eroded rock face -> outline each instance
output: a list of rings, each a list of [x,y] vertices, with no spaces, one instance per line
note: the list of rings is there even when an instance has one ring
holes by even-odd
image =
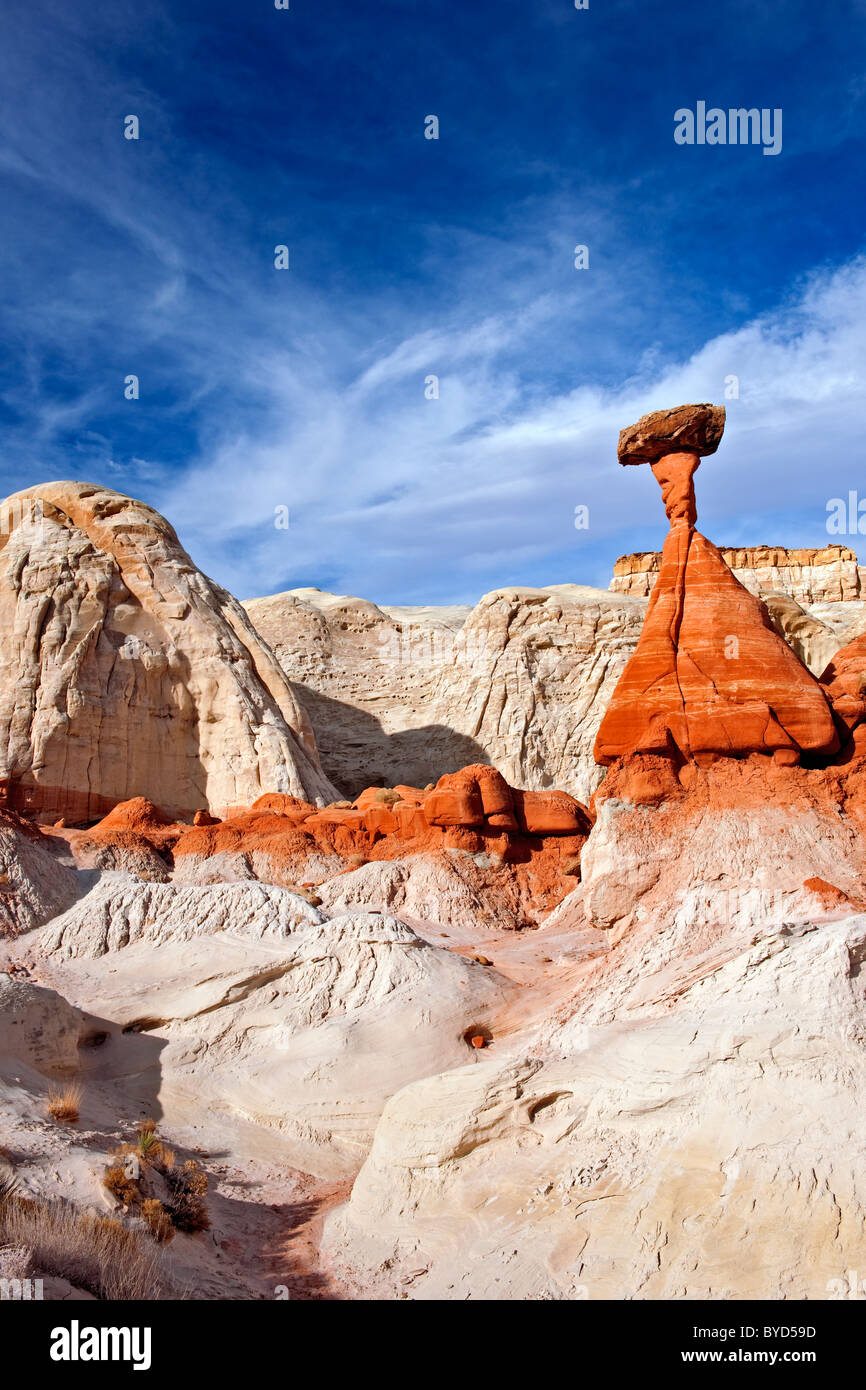
[[[85,891],[74,868],[60,861],[49,845],[33,827],[13,814],[0,812],[0,937],[15,937],[43,924],[70,906]]]
[[[329,801],[335,793],[319,767],[312,730],[285,676],[237,601],[195,569],[168,522],[144,504],[90,484],[52,483],[13,495],[0,510],[0,624],[5,635],[0,654],[0,780],[7,805],[49,819],[64,817],[71,822],[97,818],[117,802],[136,795],[150,797],[173,815],[190,817],[201,807],[222,812],[271,788]]]
[[[738,548],[720,547],[720,554],[739,582],[751,592],[762,597],[770,593],[784,593],[805,609],[817,603],[857,603],[861,597],[861,579],[856,552],[839,545],[829,545],[823,548],[791,549],[779,546],[763,546]],[[661,565],[661,552],[643,552],[623,556],[616,560],[610,587],[612,591],[647,598],[656,583]]]
[[[690,765],[676,778],[667,759],[635,755],[614,767],[596,797],[597,819],[581,857],[583,900],[591,923],[620,935],[644,923],[650,932],[668,928],[668,949],[688,949],[688,937],[723,937],[737,926],[816,920],[822,910],[806,881],[819,879],[835,886],[851,912],[861,909],[866,865],[860,763],[849,769],[809,769],[779,766],[757,754],[745,760],[722,760],[703,770]]]
[[[590,964],[571,1018],[486,1060],[411,1085],[389,1100],[348,1204],[328,1220],[327,1249],[355,1271],[359,1286],[386,1298],[399,1288],[420,1299],[823,1299],[847,1268],[862,1268],[866,1247],[862,1170],[866,1153],[859,1116],[866,1096],[866,1002],[861,964],[866,956],[866,917],[857,916],[813,928],[773,928],[731,935],[723,948],[674,952],[666,934],[656,934],[654,951],[622,949],[603,969],[619,979],[615,1020],[595,1003],[606,986]]]
[[[494,1011],[510,998],[515,988],[496,971],[429,944],[393,915],[363,911],[326,918],[298,897],[278,888],[246,883],[193,888],[138,883],[130,876],[103,881],[81,904],[45,929],[42,939],[43,973],[68,999],[98,1015],[112,1034],[100,1053],[106,1067],[138,1036],[158,1058],[160,1101],[169,1111],[183,1113],[188,1101],[255,1124],[280,1136],[282,1154],[308,1171],[329,1177],[354,1174],[362,1160],[387,1097],[414,1079],[463,1062],[471,1049],[464,1033],[488,1028]]]
[[[839,649],[839,636],[833,625],[826,620],[826,607],[823,616],[819,617],[815,609],[807,610],[788,594],[777,591],[763,591],[761,597],[774,628],[813,674],[820,677],[834,653]],[[849,606],[849,614],[840,615],[843,623],[856,622],[860,615],[861,605],[858,601],[849,605],[839,603],[832,606],[836,613]]]
[[[96,959],[131,945],[165,946],[169,941],[181,942],[218,935],[229,926],[244,939],[281,941],[300,928],[323,921],[322,914],[302,898],[275,885],[229,883],[199,887],[144,882],[130,873],[106,874],[88,894],[45,927],[41,947],[55,961],[83,958]]]
[[[821,682],[840,725],[850,734],[861,728],[866,717],[866,635],[859,635],[837,651],[821,676]]]
[[[578,966],[568,999],[466,1066],[410,1085],[386,1104],[370,1152],[347,1204],[329,1219],[325,1245],[368,1294],[426,1299],[826,1298],[851,1262],[866,1257],[862,1175],[866,1150],[857,1116],[866,1098],[866,931],[863,754],[845,768],[784,767],[761,755],[677,770],[668,758],[635,755],[613,767],[595,798],[598,816],[582,854],[583,881],[552,916],[577,936],[583,926],[606,929],[611,946]]]
[[[525,879],[484,861],[486,857],[451,851],[439,851],[388,861],[375,861],[336,876],[318,886],[317,895],[324,909],[333,914],[370,908],[387,911],[403,918],[440,926],[465,928],[477,937],[485,932],[532,925],[534,902]]]
[[[55,992],[26,980],[14,978],[0,971],[0,1058],[10,1058],[23,1063],[48,1076],[67,1076],[75,1073],[79,1066],[78,1043],[84,1027],[83,1014]]]
[[[245,604],[255,625],[297,684],[295,689],[311,720],[326,773],[348,796],[372,784],[411,783],[421,787],[472,762],[490,762],[511,785],[538,790],[557,786],[586,802],[603,775],[592,758],[593,741],[605,707],[638,638],[646,606],[644,600],[579,585],[563,585],[542,589],[516,587],[488,593],[473,609],[380,609],[364,601],[304,589]]]
[[[510,787],[493,767],[474,765],[443,777],[429,790],[404,785],[391,789],[368,788],[352,803],[318,809],[292,798],[265,796],[249,810],[218,825],[183,829],[172,848],[176,881],[195,884],[222,878],[252,878],[293,887],[334,879],[327,901],[380,906],[409,902],[411,914],[450,922],[449,889],[495,903],[491,916],[505,918],[503,926],[527,926],[557,905],[572,885],[579,853],[592,824],[590,811],[564,791],[527,792]],[[384,870],[385,862],[404,861],[403,878]],[[437,908],[437,892],[430,875],[444,892],[445,908]],[[455,874],[450,857],[466,866]],[[407,874],[413,884],[407,899],[405,888]],[[398,882],[404,885],[404,896],[396,896]],[[357,895],[347,896],[351,879]]]

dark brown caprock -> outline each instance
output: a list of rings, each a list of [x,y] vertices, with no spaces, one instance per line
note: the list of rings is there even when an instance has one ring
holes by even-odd
[[[620,464],[627,465],[656,462],[664,456],[674,453],[692,453],[700,457],[711,455],[718,449],[725,427],[725,408],[707,403],[684,405],[648,414],[620,432],[617,451]]]

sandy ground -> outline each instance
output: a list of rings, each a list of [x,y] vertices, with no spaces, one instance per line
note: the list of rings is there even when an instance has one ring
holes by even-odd
[[[172,1096],[161,1086],[145,1036],[130,1036],[124,1045],[121,1073],[97,1047],[81,1052],[84,1093],[77,1125],[60,1125],[46,1112],[47,1081],[13,1064],[0,1067],[0,1143],[12,1159],[27,1190],[44,1195],[65,1196],[89,1209],[109,1214],[115,1205],[101,1185],[102,1172],[115,1145],[134,1137],[136,1122],[148,1115],[156,1119],[160,1136],[175,1150],[178,1161],[194,1157],[208,1172],[211,1230],[194,1236],[178,1234],[168,1249],[171,1267],[185,1298],[210,1300],[261,1299],[324,1300],[393,1297],[393,1285],[359,1287],[348,1275],[324,1263],[319,1248],[325,1216],[349,1197],[352,1181],[330,1182],[289,1165],[282,1159],[279,1135],[244,1121],[198,1109],[189,1094]],[[573,997],[589,962],[607,948],[603,934],[587,929],[578,910],[574,923],[486,933],[403,918],[432,944],[466,955],[486,957],[497,970],[522,986],[521,993],[494,1025],[486,1047],[493,1048]],[[41,964],[30,951],[31,938],[0,942],[0,969],[16,970],[38,983],[51,984],[50,963]],[[56,1297],[70,1296],[59,1285]]]

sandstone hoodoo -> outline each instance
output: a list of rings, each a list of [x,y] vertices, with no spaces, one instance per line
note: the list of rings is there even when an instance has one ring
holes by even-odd
[[[798,762],[802,753],[831,754],[839,747],[837,729],[824,690],[774,628],[764,604],[744,588],[732,574],[718,549],[695,528],[697,515],[693,478],[702,457],[716,452],[724,429],[724,408],[701,404],[652,413],[621,432],[618,453],[622,465],[649,462],[660,485],[670,528],[638,645],[625,670],[601,723],[595,743],[595,760],[605,765],[632,753],[664,754],[701,763],[720,757],[767,753],[786,763]]]
[[[168,522],[150,507],[108,489],[76,482],[57,482],[17,493],[3,505],[0,544],[0,786],[5,806],[44,818],[88,821],[133,795],[148,797],[175,816],[191,817],[198,808],[221,813],[272,788],[326,802],[336,794],[321,770],[309,721],[296,701],[288,680],[239,603],[196,569]]]

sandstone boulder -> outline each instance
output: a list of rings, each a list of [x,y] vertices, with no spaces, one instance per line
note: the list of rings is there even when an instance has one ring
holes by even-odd
[[[706,403],[694,405],[684,405],[647,414],[631,426],[625,428],[619,433],[618,458],[622,465],[648,463],[655,463],[667,455],[688,451],[699,457],[715,454],[721,441],[725,424],[725,408]]]
[[[834,655],[821,676],[821,684],[843,729],[850,735],[866,719],[866,636],[862,635],[856,637]]]
[[[0,654],[0,784],[7,806],[72,823],[95,818],[130,796],[147,796],[175,817],[189,817],[203,805],[221,814],[230,806],[251,802],[264,788],[327,801],[335,795],[318,764],[314,736],[285,676],[238,603],[195,568],[167,521],[146,505],[94,485],[66,482],[33,487],[6,500],[0,532],[0,624],[6,636]]]
[[[320,808],[265,796],[249,811],[212,826],[185,828],[173,846],[174,880],[189,884],[254,878],[292,888],[314,883],[323,894],[322,882],[370,860],[379,863],[452,854],[485,864],[485,874],[498,880],[496,894],[509,896],[513,906],[509,927],[524,926],[555,906],[569,890],[571,871],[565,867],[578,853],[591,827],[591,812],[563,791],[527,792],[510,787],[496,770],[480,763],[442,777],[434,788],[423,791],[409,787],[364,789],[355,805]],[[391,897],[341,900],[392,904]],[[449,920],[447,902],[435,920]],[[435,893],[425,898],[435,911]],[[413,801],[393,800],[403,792]]]

